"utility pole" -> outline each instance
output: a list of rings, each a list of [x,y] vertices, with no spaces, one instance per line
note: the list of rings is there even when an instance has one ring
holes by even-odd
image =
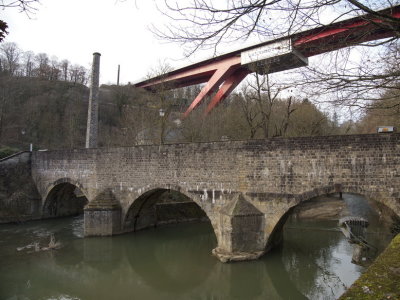
[[[97,52],[93,53],[93,58],[91,78],[91,82],[89,99],[88,112],[87,126],[86,139],[86,148],[97,148],[98,124],[98,109],[99,87],[99,78],[100,62],[100,58],[101,54]]]

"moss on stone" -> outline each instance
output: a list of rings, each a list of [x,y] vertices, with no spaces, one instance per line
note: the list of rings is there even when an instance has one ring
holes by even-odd
[[[398,234],[384,251],[367,270],[339,299],[341,300],[366,299],[370,300],[389,299],[400,299],[400,234]]]

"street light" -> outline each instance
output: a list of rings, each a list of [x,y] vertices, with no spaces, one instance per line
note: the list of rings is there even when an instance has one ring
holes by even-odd
[[[30,143],[30,146],[29,149],[31,153],[33,150],[33,145],[34,144]],[[23,137],[26,133],[26,130],[24,129],[23,130],[22,128],[21,133]]]

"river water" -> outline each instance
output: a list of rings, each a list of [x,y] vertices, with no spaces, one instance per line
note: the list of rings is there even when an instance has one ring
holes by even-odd
[[[360,276],[365,268],[351,263],[352,247],[337,228],[337,220],[300,220],[293,217],[288,220],[284,228],[284,241],[281,247],[269,253],[257,261],[223,264],[211,255],[211,251],[216,245],[216,238],[209,223],[187,224],[180,224],[111,237],[97,238],[83,238],[83,217],[75,217],[29,222],[17,225],[0,225],[0,299],[197,299],[294,299],[335,299]],[[377,255],[390,240],[391,236],[386,228],[380,227],[378,222],[369,230],[368,239],[377,249],[372,249],[372,256]],[[48,245],[51,233],[63,245],[59,250],[37,251],[33,248],[20,248],[38,241],[42,247]],[[359,201],[359,196],[347,195],[347,200],[355,199]]]

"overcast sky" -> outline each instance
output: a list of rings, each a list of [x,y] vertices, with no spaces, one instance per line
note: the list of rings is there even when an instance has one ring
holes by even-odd
[[[23,13],[19,13],[17,9],[8,9],[1,11],[2,19],[8,23],[9,27],[5,42],[15,42],[24,51],[30,50],[36,53],[46,52],[50,57],[54,55],[60,59],[67,59],[72,62],[89,68],[93,52],[101,52],[101,83],[115,83],[117,76],[117,65],[121,65],[121,83],[133,82],[145,76],[161,62],[167,61],[171,66],[176,67],[191,62],[183,57],[183,52],[178,45],[163,42],[155,38],[148,28],[149,24],[156,23],[160,24],[163,20],[153,1],[145,0],[140,1],[130,0],[123,1],[111,0],[40,0],[36,13],[29,16]]]
[[[201,52],[189,60],[184,57],[182,48],[178,45],[159,40],[152,34],[148,28],[153,23],[162,29],[162,24],[166,21],[156,7],[155,0],[40,0],[40,4],[36,5],[37,11],[33,14],[27,15],[11,8],[1,11],[1,18],[8,23],[9,27],[5,42],[16,42],[22,50],[38,53],[44,52],[50,56],[55,55],[59,60],[67,59],[74,64],[79,64],[89,68],[92,60],[92,52],[101,52],[100,84],[115,84],[117,79],[117,65],[121,64],[121,83],[135,82],[146,76],[162,62],[166,62],[175,68],[212,56],[212,52]],[[244,45],[237,44],[222,48],[224,52],[243,47]],[[314,57],[309,60],[311,66],[316,60],[319,64],[319,57]],[[275,75],[291,80],[289,76],[279,73]],[[294,95],[301,96],[299,91],[293,90]],[[362,57],[354,51],[353,57]],[[246,41],[247,45],[256,41]]]

